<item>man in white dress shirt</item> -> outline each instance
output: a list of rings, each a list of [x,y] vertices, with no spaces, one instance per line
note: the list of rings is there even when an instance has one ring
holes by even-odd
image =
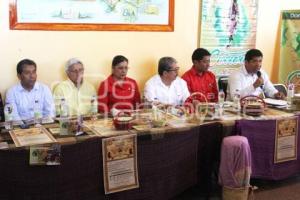
[[[25,120],[30,119],[34,117],[34,109],[38,109],[42,117],[54,117],[55,112],[54,107],[54,103],[52,95],[50,89],[45,85],[36,81],[37,77],[37,72],[36,74],[37,67],[35,62],[31,60],[27,59],[22,59],[17,65],[17,75],[20,81],[20,82],[8,90],[6,94],[6,103],[13,105],[13,110],[12,114],[13,116],[13,120]]]
[[[154,76],[147,81],[145,86],[144,93],[146,100],[169,105],[177,106],[181,106],[189,96],[190,94],[188,90],[186,82],[178,76],[178,72],[179,68],[175,59],[171,57],[163,57],[159,60],[158,67],[158,74]]]
[[[228,90],[227,94],[229,94],[231,99],[233,99],[234,95],[237,93],[242,97],[240,98],[250,95],[260,96],[263,93],[265,93],[267,97],[278,99],[282,99],[285,97],[283,93],[279,92],[275,89],[268,76],[261,68],[262,63],[263,55],[261,51],[257,49],[250,49],[245,56],[245,60],[244,65],[238,70],[234,72],[229,76],[228,85]]]

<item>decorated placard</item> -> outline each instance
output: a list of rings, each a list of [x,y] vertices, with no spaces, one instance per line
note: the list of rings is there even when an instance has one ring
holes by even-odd
[[[136,134],[128,134],[130,135],[125,135],[113,137],[106,138],[102,140],[103,165],[103,173],[105,194],[117,192],[131,189],[139,187],[138,177],[137,162],[137,139]]]
[[[297,147],[298,127],[298,118],[296,117],[291,117],[293,118],[278,119],[276,123],[276,131],[275,144],[274,163],[279,163],[292,160],[296,160],[297,158]]]

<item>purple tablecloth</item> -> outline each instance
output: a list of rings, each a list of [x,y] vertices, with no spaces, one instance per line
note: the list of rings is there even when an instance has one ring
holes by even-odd
[[[212,187],[217,184],[218,171],[219,167],[220,155],[220,150],[223,137],[222,133],[223,127],[221,123],[215,122],[217,123],[205,124],[200,126],[199,129],[198,155],[198,168],[197,166],[198,172],[198,182],[199,188],[206,196],[208,199],[212,192]]]
[[[104,194],[102,167],[102,157],[101,138],[92,138],[76,144],[62,146],[62,164],[59,166],[29,166],[29,150],[23,148],[12,150],[4,150],[0,151],[0,199],[11,199],[42,200],[47,199],[52,200],[59,199],[82,200],[120,199],[124,200],[147,199],[164,200],[169,199],[179,194],[197,183],[197,158],[199,127],[190,130],[165,134],[162,138],[151,140],[151,135],[142,136],[138,137],[138,152],[139,188],[107,195]]]
[[[241,120],[236,122],[237,133],[243,136],[247,137],[250,147],[252,155],[252,178],[258,178],[274,180],[278,180],[286,178],[296,174],[300,173],[300,130],[298,126],[298,137],[297,160],[289,161],[284,162],[275,164],[274,160],[276,125],[276,120]]]

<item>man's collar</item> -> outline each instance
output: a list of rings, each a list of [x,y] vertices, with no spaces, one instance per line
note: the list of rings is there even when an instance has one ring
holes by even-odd
[[[113,75],[112,74],[108,77],[108,81],[112,83],[118,80],[114,79]],[[125,76],[124,81],[127,81],[128,80],[127,76]]]
[[[159,84],[165,87],[170,87],[173,83],[176,79],[177,80],[178,76],[177,76],[175,80],[174,80],[169,84],[171,85],[166,85],[163,81],[163,80],[162,76],[158,75]]]
[[[69,78],[67,80],[68,84],[72,86],[73,87],[78,88]],[[82,86],[84,82],[83,80],[82,83],[81,83],[79,88]]]
[[[200,73],[197,71],[195,66],[193,65],[191,70],[192,74],[192,75],[199,76],[203,76],[204,75],[206,71],[204,71]]]
[[[18,86],[17,84],[17,89],[19,92],[26,91],[30,92],[30,91],[34,90],[35,91],[39,89],[39,83],[37,82],[35,82],[34,87],[33,86],[32,90],[29,91],[22,86],[21,82],[19,82]]]
[[[244,64],[242,67],[242,71],[244,75],[248,76],[252,76],[255,74],[253,73],[248,73],[247,69],[246,68]]]

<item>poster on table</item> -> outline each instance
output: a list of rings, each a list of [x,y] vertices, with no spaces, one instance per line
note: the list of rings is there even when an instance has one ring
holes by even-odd
[[[117,192],[131,189],[139,187],[138,177],[137,162],[137,138],[136,134],[130,134],[126,135],[118,136],[102,139],[103,166],[103,173],[105,194]]]
[[[40,146],[30,146],[29,164],[32,165],[60,165],[61,163],[61,145],[56,143],[55,144],[51,144]]]
[[[211,58],[211,66],[213,67],[209,69],[219,76],[224,75],[228,75],[230,71],[235,70],[242,65],[243,65],[244,61],[245,52],[250,49],[255,47],[256,37],[257,18],[258,0],[203,0],[202,3],[201,16],[200,47],[207,48],[212,55]]]
[[[282,11],[281,14],[282,19],[281,26],[281,32],[280,51],[280,55],[279,68],[278,79],[280,83],[287,83],[287,80],[296,77],[299,82],[296,83],[300,85],[300,77],[294,76],[293,72],[300,69],[300,10],[288,10],[286,11]],[[291,82],[295,83],[294,81]]]
[[[33,127],[35,128],[23,129],[18,129],[10,131],[10,134],[14,142],[16,147],[26,146],[30,146],[40,144],[55,143],[56,141],[54,137],[43,127]]]
[[[293,118],[278,119],[276,122],[276,130],[274,158],[274,163],[279,163],[292,160],[296,160],[297,158],[297,148],[298,128],[298,117],[291,117]]]

